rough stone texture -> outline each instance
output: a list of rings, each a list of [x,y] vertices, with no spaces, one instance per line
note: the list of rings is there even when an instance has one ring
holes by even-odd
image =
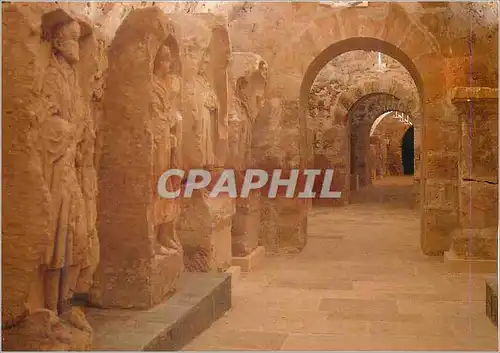
[[[13,327],[3,331],[3,349],[30,350],[58,349],[67,350],[81,350],[90,348],[92,330],[80,309],[71,307],[69,302],[75,292],[87,292],[92,282],[92,275],[98,262],[99,247],[95,225],[96,219],[96,186],[94,162],[95,127],[91,109],[92,84],[97,68],[97,41],[87,20],[73,12],[66,5],[46,4],[8,4],[3,6],[4,52],[3,68],[4,72],[3,85],[10,88],[3,98],[3,151],[4,204],[3,219],[3,304],[2,324],[4,328]]]
[[[374,148],[376,152],[376,170],[374,174],[381,177],[391,175],[395,176],[403,174],[402,153],[402,140],[411,123],[410,121],[403,121],[396,118],[395,113],[390,113],[381,120],[381,122],[376,125],[370,138],[371,141],[375,136]]]
[[[498,113],[497,89],[482,88],[455,88],[452,93],[452,98],[461,124],[460,157],[460,162],[458,174],[459,180],[459,228],[454,231],[451,249],[459,258],[472,259],[497,260],[498,256]]]
[[[267,65],[259,56],[252,53],[243,53],[233,53],[231,60],[230,73],[231,101],[232,105],[229,122],[229,153],[226,165],[242,173],[253,166],[252,139],[254,124],[260,113],[265,103],[265,92],[267,80]],[[243,257],[251,253],[258,245],[260,222],[260,192],[252,191],[248,198],[237,197],[236,202],[236,212],[233,219],[232,230],[232,252],[233,256]]]
[[[265,196],[261,201],[261,223],[259,245],[265,246],[267,253],[292,253],[299,252],[307,245],[307,214],[312,203],[308,199],[290,198],[278,197],[274,199],[269,199]]]
[[[111,147],[131,152],[116,164],[131,170],[140,169],[140,178],[100,180],[100,199],[115,207],[120,197],[135,197],[134,207],[156,204],[153,191],[156,177],[150,163],[152,140],[144,136],[144,116],[149,120],[150,102],[140,101],[152,88],[141,80],[146,66],[133,62],[125,68],[121,81],[133,76],[139,84],[126,91],[139,93],[120,102],[142,115],[132,122],[129,114],[118,114],[107,121],[106,107],[110,99],[117,100],[126,94],[102,97],[103,87],[109,84],[119,92],[106,53],[124,19],[134,10],[153,6],[169,14],[181,30],[177,37],[181,67],[181,107],[175,116],[182,117],[183,129],[173,127],[166,142],[165,154],[182,151],[183,168],[228,165],[232,135],[228,117],[232,95],[226,68],[232,52],[253,52],[269,65],[265,103],[253,126],[251,157],[257,168],[289,168],[319,165],[337,168],[336,184],[343,183],[348,197],[352,180],[347,152],[351,149],[349,134],[355,133],[348,118],[365,96],[381,94],[399,99],[399,109],[410,116],[415,128],[415,194],[420,195],[420,248],[426,255],[440,255],[449,248],[462,255],[471,249],[483,258],[495,258],[496,226],[497,149],[496,124],[497,99],[472,102],[478,108],[471,127],[464,123],[468,103],[458,103],[464,111],[458,113],[446,93],[453,87],[498,87],[498,3],[450,3],[442,4],[362,2],[358,4],[281,2],[161,2],[126,3],[3,4],[4,52],[4,118],[3,305],[4,336],[19,348],[88,349],[90,332],[78,307],[58,316],[46,308],[58,301],[59,294],[46,290],[51,298],[46,306],[40,265],[61,258],[62,238],[52,229],[56,223],[76,224],[67,249],[77,249],[68,263],[80,265],[88,270],[78,277],[79,266],[69,266],[68,279],[80,278],[78,286],[70,282],[61,298],[71,297],[73,291],[87,291],[98,250],[93,224],[95,219],[93,171],[111,166],[106,134],[110,124],[125,137]],[[92,26],[82,26],[86,35],[80,39],[80,60],[75,65],[79,82],[64,68],[54,75],[67,74],[72,90],[43,88],[58,85],[61,80],[48,77],[51,46],[42,36],[42,15],[60,7],[74,19],[87,15]],[[271,252],[298,252],[308,243],[306,227],[310,202],[279,198],[262,202],[259,241]],[[231,254],[230,219],[234,214],[234,204],[226,199],[210,200],[202,199],[183,204],[184,209],[206,217],[187,230],[196,241],[201,233],[222,241],[204,241],[203,247],[185,248],[189,255],[201,253],[206,262],[210,257],[213,268],[224,267]],[[78,110],[72,103],[80,101],[92,118],[86,121],[81,145],[74,142],[82,137],[79,127],[68,141],[69,147],[58,150],[69,160],[68,169],[90,172],[47,185],[47,159],[56,156],[60,141],[51,138],[54,129],[43,130],[43,115],[57,116],[57,105],[61,115]],[[119,215],[121,221],[135,225],[110,236],[98,233],[102,247],[100,262],[119,254],[125,278],[138,273],[135,258],[149,258],[156,251],[150,227],[131,240],[128,252],[110,251],[110,245],[127,247],[122,237],[140,226],[134,221],[146,212],[128,212]],[[294,348],[340,342],[337,338],[293,337],[283,347]],[[75,201],[67,220],[52,216],[57,199],[52,191],[64,189],[60,200]],[[152,50],[159,40],[153,40],[132,54],[120,53],[125,59]],[[375,52],[382,52],[386,71],[378,75]],[[99,207],[99,219],[103,222],[125,203],[106,213]],[[159,25],[154,20],[129,36],[133,40],[145,29]],[[322,86],[316,90],[316,77],[327,64]],[[285,337],[271,335],[273,348],[281,346]],[[48,110],[39,97],[46,93],[54,104]],[[371,334],[388,328],[370,325]],[[150,142],[136,146],[140,135]],[[364,149],[376,157],[376,147]],[[69,114],[76,126],[83,121]],[[176,249],[176,266],[183,264]],[[480,89],[475,94],[488,95],[488,90]],[[44,255],[57,247],[56,256]],[[306,281],[298,285],[325,285]],[[172,282],[160,280],[164,289]],[[133,162],[145,156],[140,162],[144,170]],[[369,147],[366,130],[361,131]],[[48,136],[50,145],[40,143]],[[356,335],[352,341],[363,346]],[[348,250],[360,250],[359,243]],[[425,330],[429,325],[410,329]],[[133,246],[141,241],[139,252]],[[346,255],[342,248],[337,257]],[[489,119],[475,118],[482,114]],[[56,271],[61,264],[52,264]],[[169,218],[177,213],[168,211]]]
[[[185,273],[181,278],[179,289],[171,298],[148,310],[103,310],[92,308],[88,310],[89,319],[96,331],[96,335],[92,349],[96,351],[116,350],[131,351],[177,351],[187,344],[231,308],[231,298],[232,276],[226,273],[215,274]]]
[[[215,171],[227,164],[229,133],[228,122],[230,91],[227,73],[231,50],[225,17],[208,14],[188,15],[180,13],[171,15],[182,31],[182,51],[184,91],[182,98],[183,132],[182,154],[185,169],[203,168]],[[234,199],[221,195],[214,198],[208,197],[209,188],[193,192],[193,198],[182,198],[182,209],[177,227],[185,256],[184,261],[186,270],[203,272],[225,270],[231,265],[231,219],[235,211]]]
[[[423,255],[420,248],[418,214],[410,208],[411,199],[412,177],[386,177],[352,195],[355,202],[348,207],[338,208],[314,207],[309,216],[308,245],[301,253],[287,256],[268,257],[256,270],[244,275],[233,287],[233,309],[183,349],[187,351],[246,350],[338,350],[345,351],[377,349],[383,351],[399,350],[444,351],[452,350],[461,351],[485,350],[494,351],[498,350],[498,332],[484,313],[485,276],[474,273],[452,274],[443,262]]]
[[[342,205],[348,202],[350,190],[355,185],[350,185],[350,173],[360,174],[358,178],[361,186],[369,182],[369,170],[365,167],[368,148],[368,131],[379,113],[392,109],[397,109],[412,115],[415,122],[419,126],[420,115],[418,108],[418,92],[412,78],[406,69],[394,59],[383,54],[379,65],[377,54],[363,51],[353,51],[338,56],[327,64],[317,76],[311,89],[309,104],[308,128],[314,136],[314,165],[318,168],[333,168],[335,172],[334,185],[342,194],[342,199],[335,203]],[[384,94],[385,102],[371,95]],[[353,169],[350,165],[352,161],[357,167]],[[386,100],[393,99],[392,103]]]
[[[173,24],[163,12],[153,8],[132,11],[118,29],[109,49],[109,69],[104,96],[103,146],[99,174],[100,193],[99,198],[99,234],[101,241],[101,259],[91,294],[91,302],[102,307],[134,308],[149,308],[162,300],[166,295],[174,290],[177,279],[183,268],[182,250],[175,226],[180,210],[179,200],[161,199],[156,188],[160,175],[170,168],[180,167],[175,142],[176,113],[180,99],[180,62],[177,35]]]
[[[177,227],[184,252],[184,263],[187,271],[198,272],[218,272],[226,270],[231,264],[232,257],[231,248],[231,237],[232,221],[235,211],[235,204],[233,199],[225,195],[220,195],[216,197],[209,197],[207,188],[200,191],[194,191],[192,198],[188,198],[183,199],[182,210]]]
[[[183,136],[182,152],[185,169],[196,168],[203,168],[207,166],[224,167],[227,158],[229,93],[227,70],[231,53],[231,48],[225,18],[209,14],[187,15],[178,13],[170,15],[172,19],[179,27],[181,32],[180,45],[182,49],[180,54],[182,63],[183,92],[182,96]]]
[[[251,192],[248,198],[240,198],[236,199],[236,210],[232,222],[232,255],[234,256],[243,257],[249,254],[257,247],[259,239],[260,221],[260,205],[261,195],[257,192]]]

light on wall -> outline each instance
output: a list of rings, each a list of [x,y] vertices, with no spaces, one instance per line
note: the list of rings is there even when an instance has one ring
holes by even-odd
[[[384,64],[382,60],[382,54],[381,52],[377,52],[378,57],[377,66],[377,70],[381,72],[383,72],[387,71],[385,62]]]

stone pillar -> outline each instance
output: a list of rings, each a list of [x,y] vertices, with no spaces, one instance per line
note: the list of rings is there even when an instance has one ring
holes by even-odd
[[[311,199],[287,198],[279,197],[275,199],[268,199],[267,195],[263,195],[261,215],[261,231],[259,240],[259,244],[264,246],[267,253],[296,253],[301,251],[307,243],[307,215],[311,205]]]
[[[341,192],[341,199],[323,199],[319,198],[322,186],[323,178],[318,177],[314,190],[316,197],[313,201],[314,204],[330,205],[335,206],[344,206],[349,203],[350,189],[350,174],[349,153],[350,145],[348,129],[348,125],[340,124],[333,124],[332,127],[326,130],[322,133],[319,141],[322,155],[315,155],[315,159],[314,168],[325,170],[326,169],[333,169],[332,187],[332,191],[336,191]]]
[[[452,89],[452,100],[460,120],[459,186],[459,227],[453,231],[451,248],[447,254],[447,259],[464,260],[491,260],[491,270],[496,270],[498,234],[497,236],[498,217],[498,89],[477,87],[473,88],[460,88]]]
[[[230,91],[228,81],[228,68],[231,51],[226,18],[212,14],[188,14],[176,13],[169,16],[181,28],[181,55],[184,84],[182,99],[182,114],[184,118],[183,141],[182,147],[184,164],[184,170],[197,169],[211,170],[214,184],[219,175],[216,171],[225,166],[228,155],[229,127],[228,120]],[[201,272],[222,271],[231,265],[231,224],[235,209],[234,200],[227,195],[219,195],[215,197],[209,197],[210,187],[199,190],[195,190],[190,198],[183,197],[177,230],[184,252],[184,264],[187,271]]]
[[[89,297],[93,304],[103,307],[134,308],[148,308],[162,301],[166,295],[175,290],[178,278],[183,270],[182,249],[177,235],[175,226],[180,210],[179,199],[164,199],[158,194],[157,187],[161,175],[170,168],[180,168],[179,147],[174,142],[179,136],[172,135],[172,129],[177,126],[181,86],[180,81],[180,63],[177,33],[174,25],[160,9],[151,7],[132,11],[121,24],[110,46],[108,54],[109,68],[104,96],[104,118],[102,129],[103,146],[99,172],[98,228],[101,245],[101,260],[95,276],[95,283]]]
[[[252,141],[254,124],[264,107],[266,100],[267,70],[267,64],[259,55],[248,52],[234,52],[232,56],[229,71],[231,105],[229,124],[229,156],[226,165],[231,168],[235,169],[243,181],[246,170],[254,165],[254,160],[252,150]],[[236,212],[233,219],[232,232],[232,251],[233,257],[245,257],[251,254],[258,246],[260,222],[260,191],[252,190],[247,198],[236,198]]]
[[[248,198],[238,198],[236,201],[236,213],[233,219],[232,230],[232,253],[234,257],[243,257],[248,255],[257,248],[259,240],[260,218],[260,199],[261,201],[260,192],[254,191],[250,191]]]

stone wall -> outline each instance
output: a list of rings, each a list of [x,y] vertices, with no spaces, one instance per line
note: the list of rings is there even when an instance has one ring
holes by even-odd
[[[468,126],[463,96],[453,103],[447,92],[454,87],[497,87],[498,72],[498,8],[496,4],[446,3],[430,7],[417,3],[372,3],[358,7],[311,3],[236,3],[194,2],[145,3],[3,4],[3,85],[10,88],[4,92],[3,157],[3,327],[4,349],[39,350],[89,350],[93,333],[81,309],[70,304],[73,295],[88,293],[95,279],[93,301],[103,306],[151,307],[172,290],[183,266],[194,271],[214,271],[227,269],[232,257],[231,224],[235,212],[234,201],[227,198],[207,199],[208,188],[197,193],[197,198],[164,204],[157,195],[155,182],[163,168],[225,167],[231,131],[229,126],[230,96],[228,69],[231,52],[250,52],[267,62],[265,100],[253,123],[250,154],[252,164],[266,169],[304,167],[314,164],[339,170],[335,180],[349,198],[351,136],[358,136],[365,156],[377,152],[370,148],[368,123],[388,109],[407,112],[415,125],[417,173],[421,178],[421,243],[424,254],[439,255],[450,248],[461,257],[467,244],[463,235],[473,233],[475,256],[494,259],[495,198],[497,181],[490,166],[497,158],[496,126],[497,100],[470,92],[465,97],[474,101],[475,124]],[[298,252],[307,244],[308,200],[279,198],[260,200],[260,243],[271,252]],[[168,47],[159,57],[177,70],[156,81],[154,73],[161,43]],[[386,54],[381,58],[388,71],[378,72],[376,50]],[[365,158],[362,180],[370,180]],[[128,282],[141,284],[128,294]],[[473,140],[473,150],[469,151],[464,139]],[[465,206],[472,202],[479,206],[468,212]],[[465,162],[473,158],[473,170]],[[472,215],[478,223],[466,223]],[[363,165],[362,157],[352,165]]]

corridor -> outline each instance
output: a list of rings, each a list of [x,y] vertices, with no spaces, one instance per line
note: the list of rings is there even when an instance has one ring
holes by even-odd
[[[349,207],[339,208],[316,207],[310,213],[307,246],[301,253],[290,255],[270,256],[249,274],[242,274],[233,287],[233,307],[229,312],[183,350],[497,350],[497,330],[484,313],[484,276],[476,274],[450,274],[441,259],[423,256],[419,247],[419,225],[418,211],[412,209],[412,177],[388,177],[358,192]]]

